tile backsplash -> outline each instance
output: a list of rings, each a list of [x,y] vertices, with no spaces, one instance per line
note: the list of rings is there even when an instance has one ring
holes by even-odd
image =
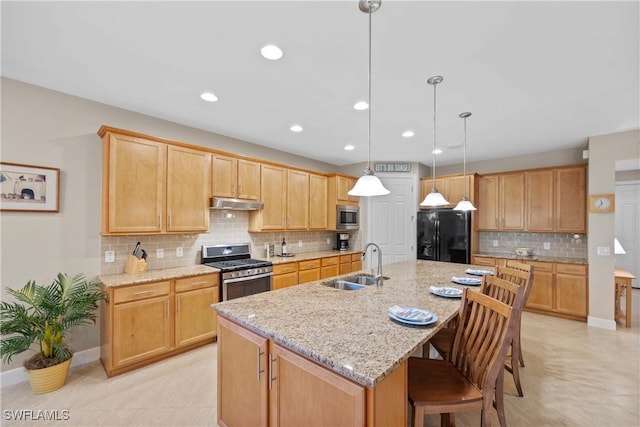
[[[497,232],[479,232],[479,252],[485,254],[497,254],[514,253],[515,247],[529,247],[533,249],[533,255],[563,258],[570,258],[587,259],[587,234],[539,233]],[[548,243],[549,249],[545,249],[545,243]]]
[[[200,263],[202,245],[250,243],[253,257],[265,257],[264,247],[265,243],[270,243],[276,245],[275,252],[279,254],[282,237],[286,238],[289,253],[304,253],[318,251],[331,250],[336,247],[336,232],[326,231],[313,232],[309,231],[295,231],[260,233],[248,233],[248,221],[249,213],[244,211],[210,210],[210,229],[209,233],[193,234],[131,236],[105,236],[101,238],[101,275],[123,273],[127,259],[138,241],[148,254],[147,261],[149,270],[153,270],[194,265]],[[351,231],[350,247],[357,248],[362,246],[358,231]],[[115,262],[106,263],[104,257],[105,251],[115,251]],[[178,247],[183,247],[183,257],[177,257],[175,251]],[[157,257],[158,248],[164,253],[162,258]]]

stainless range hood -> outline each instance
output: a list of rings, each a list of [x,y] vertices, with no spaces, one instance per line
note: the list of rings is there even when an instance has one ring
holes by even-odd
[[[210,209],[217,209],[240,210],[260,210],[264,208],[264,203],[259,201],[243,200],[230,198],[212,197],[210,200]]]

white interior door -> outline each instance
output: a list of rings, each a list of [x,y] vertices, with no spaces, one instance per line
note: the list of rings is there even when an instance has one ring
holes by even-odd
[[[632,286],[638,288],[640,285],[638,279],[639,275],[640,237],[640,182],[631,181],[629,182],[620,182],[616,183],[615,192],[615,236],[622,246],[626,253],[622,255],[616,255],[616,265],[621,267],[633,274],[637,278],[632,281]]]
[[[390,190],[390,195],[372,197],[368,197],[368,241],[378,244],[382,250],[383,258],[383,264],[391,263],[415,258],[414,238],[415,234],[415,218],[417,207],[417,202],[415,190],[416,184],[416,178],[412,176],[404,177],[380,177],[385,187]],[[369,249],[367,253],[365,266],[372,269],[377,261],[377,255],[373,256]]]

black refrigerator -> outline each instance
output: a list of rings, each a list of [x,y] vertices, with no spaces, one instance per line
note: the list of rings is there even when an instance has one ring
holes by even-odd
[[[417,258],[419,259],[470,264],[470,245],[471,215],[469,211],[455,211],[451,209],[429,209],[418,211],[417,216]]]

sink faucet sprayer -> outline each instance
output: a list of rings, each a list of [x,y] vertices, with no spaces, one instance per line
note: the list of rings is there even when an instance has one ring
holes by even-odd
[[[382,285],[385,278],[382,273],[382,252],[380,248],[377,244],[371,242],[366,244],[363,250],[361,258],[363,259],[365,258],[367,249],[371,246],[375,247],[374,248],[374,252],[377,249],[378,255],[377,273],[375,277],[377,280],[377,286]]]

